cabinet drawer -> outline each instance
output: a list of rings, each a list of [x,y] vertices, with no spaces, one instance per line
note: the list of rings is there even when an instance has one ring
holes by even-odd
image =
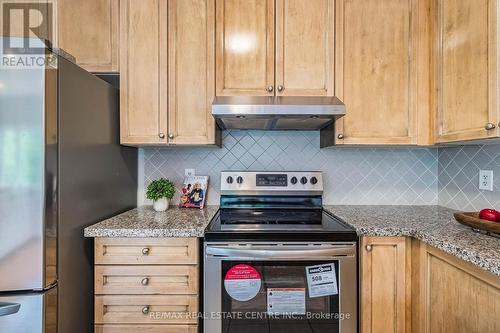
[[[95,238],[95,264],[123,264],[127,265],[168,264],[198,264],[198,238]]]
[[[198,294],[198,266],[190,265],[178,266],[175,265],[171,266],[95,266],[95,294],[139,294],[143,295],[164,294]]]
[[[197,325],[95,325],[95,333],[136,333],[140,332],[145,333],[197,333]]]
[[[192,295],[155,295],[151,296],[95,296],[95,324],[197,324],[198,296]]]

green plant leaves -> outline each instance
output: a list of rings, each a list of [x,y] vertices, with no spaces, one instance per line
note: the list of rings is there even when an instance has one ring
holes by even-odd
[[[161,178],[153,181],[148,185],[146,195],[147,199],[155,201],[163,198],[172,199],[175,193],[176,189],[174,184],[169,179]]]

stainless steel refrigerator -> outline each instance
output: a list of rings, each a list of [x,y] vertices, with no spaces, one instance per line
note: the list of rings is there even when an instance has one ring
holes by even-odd
[[[83,238],[83,229],[87,226],[136,206],[137,180],[137,149],[119,145],[119,91],[106,82],[82,69],[55,51],[45,50],[56,61],[36,68],[20,67],[0,68],[0,332],[17,333],[76,333],[93,331],[93,291],[92,240]]]

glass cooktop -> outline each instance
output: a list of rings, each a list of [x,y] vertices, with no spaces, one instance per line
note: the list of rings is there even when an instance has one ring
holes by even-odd
[[[205,234],[205,239],[268,239],[285,238],[305,240],[308,239],[331,239],[351,241],[356,239],[356,234],[354,229],[336,217],[319,208],[320,209],[220,209],[207,228]]]

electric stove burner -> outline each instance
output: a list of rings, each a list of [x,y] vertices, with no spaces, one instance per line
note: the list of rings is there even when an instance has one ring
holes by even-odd
[[[321,224],[322,218],[322,209],[310,210],[284,210],[258,209],[254,210],[248,209],[222,209],[220,213],[221,223],[223,225],[243,225],[247,224],[270,225],[317,225]]]
[[[267,172],[223,172],[221,190],[220,209],[205,231],[205,240],[290,240],[297,241],[320,240],[343,241],[355,241],[357,237],[355,230],[333,215],[323,210],[322,205],[322,195],[323,186],[321,172],[289,172],[285,173]]]

